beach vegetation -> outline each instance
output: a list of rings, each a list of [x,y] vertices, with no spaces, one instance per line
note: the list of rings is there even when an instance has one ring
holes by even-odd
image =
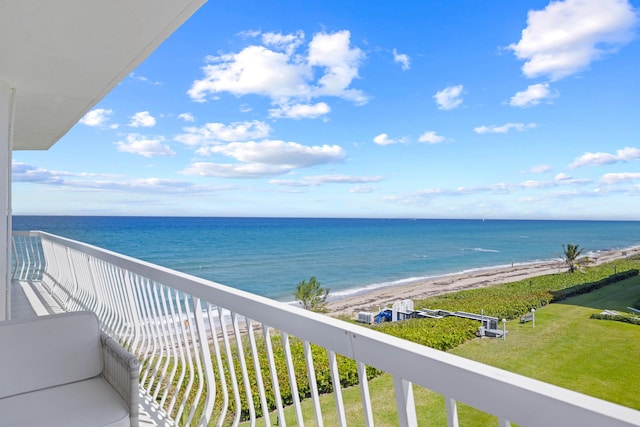
[[[572,244],[570,243],[566,245],[562,244],[563,253],[562,258],[568,268],[568,273],[573,273],[579,270],[583,266],[592,262],[590,258],[586,256],[582,256],[585,249],[583,246],[582,248],[577,244]]]
[[[478,322],[468,319],[453,317],[439,319],[412,319],[396,322],[384,322],[374,328],[379,331],[423,345],[444,351],[450,350],[475,337],[475,334],[478,329]]]
[[[615,273],[609,276],[596,281],[581,284],[565,288],[552,292],[553,297],[552,302],[559,302],[567,298],[595,291],[605,286],[616,283],[631,277],[638,276],[640,270],[636,269],[631,269],[626,271],[618,273]]]
[[[296,287],[294,297],[304,309],[316,312],[323,313],[327,312],[326,304],[330,289],[322,287],[320,283],[314,275],[308,280],[310,281],[302,280]]]
[[[637,357],[640,340],[640,329],[631,324],[590,320],[590,315],[606,308],[623,311],[631,302],[640,299],[640,276],[633,276],[625,280],[548,305],[536,312],[536,327],[516,322],[508,322],[509,334],[507,340],[473,339],[449,351],[454,354],[632,408],[640,410],[640,394],[628,392],[636,389],[640,381],[640,372],[637,368]],[[393,377],[388,374],[383,374],[369,382],[370,397],[375,410],[374,417],[377,425],[397,425],[397,409],[389,394],[393,387]],[[414,385],[414,397],[419,424],[447,425],[444,397],[436,393]],[[474,427],[499,424],[495,417],[458,402],[459,425]],[[343,390],[343,394],[348,425],[362,425],[362,403],[358,386]],[[320,398],[325,425],[338,425],[332,394]],[[312,424],[315,416],[312,401],[302,401],[303,420]],[[296,424],[294,408],[285,408],[286,424]],[[561,277],[578,277],[579,275],[560,274],[542,283],[550,285]],[[618,261],[618,269],[624,265],[639,265],[637,260]],[[603,265],[600,271],[613,270],[613,265]],[[397,323],[418,324],[411,320]]]
[[[592,319],[607,320],[616,321],[640,326],[640,317],[624,313],[613,314],[595,313],[596,314],[591,314],[590,318]]]
[[[621,372],[634,369],[635,359],[626,355],[636,355],[640,328],[621,322],[599,322],[588,318],[605,308],[621,310],[640,299],[640,259],[626,259],[587,268],[574,274],[559,273],[485,288],[462,291],[416,301],[415,307],[438,308],[454,311],[480,312],[500,318],[515,319],[534,308],[545,308],[536,312],[536,328],[531,328],[530,324],[508,323],[508,340],[474,340],[479,322],[461,318],[413,319],[370,326],[382,332],[437,349],[456,353],[475,360],[632,407],[640,407],[640,400],[618,399],[619,392],[632,384],[625,379],[610,380],[614,377],[606,363],[600,361],[595,368],[593,354],[597,354],[597,360],[611,356],[600,345],[606,337],[605,349],[615,348],[616,354],[624,353],[625,357],[614,365]],[[283,404],[290,405],[285,411],[288,425],[296,423],[286,354],[282,336],[271,331],[267,337],[256,335],[255,354],[247,340],[242,345],[246,357],[257,357],[261,373],[256,372],[254,363],[247,362],[244,374],[239,363],[231,365],[223,351],[224,376],[229,384],[232,365],[237,379],[247,377],[248,381],[239,381],[239,396],[251,395],[254,402],[259,402],[258,376],[262,378],[269,410],[273,411],[276,406],[266,342],[272,347],[274,364]],[[340,387],[342,388],[349,425],[361,423],[361,403],[357,365],[352,359],[337,354]],[[391,425],[398,421],[394,399],[388,399],[389,387],[393,382],[390,376],[372,367],[367,367],[371,398],[376,411],[376,424]],[[306,343],[294,337],[288,337],[291,360],[305,419],[312,423],[314,416],[305,351]],[[321,394],[323,417],[327,425],[335,425],[331,421],[335,411],[327,350],[309,343],[318,390]],[[415,386],[418,419],[446,420],[442,396]],[[469,425],[487,425],[494,418],[460,403],[460,417],[470,421]],[[231,409],[240,404],[242,420],[249,420],[249,405],[244,397],[237,402],[229,402]],[[232,343],[230,350],[231,360],[238,360],[240,348]],[[617,334],[632,334],[622,343],[616,344]],[[580,373],[595,371],[596,381],[592,381]],[[561,363],[567,357],[572,357],[571,367]],[[263,416],[259,405],[255,405],[256,417]],[[220,411],[223,402],[216,401],[216,413]],[[306,281],[322,288],[317,280]],[[251,388],[245,391],[244,384]]]
[[[517,318],[533,309],[537,309],[553,302],[558,302],[569,297],[593,291],[633,276],[637,276],[640,265],[640,259],[628,259],[586,268],[574,274],[558,273],[488,287],[465,290],[431,297],[414,301],[414,306],[416,310],[423,308],[479,313],[483,311],[488,316],[503,318],[508,320]]]

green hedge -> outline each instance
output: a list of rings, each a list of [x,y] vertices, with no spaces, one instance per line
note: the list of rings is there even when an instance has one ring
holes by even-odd
[[[517,318],[534,308],[538,308],[567,297],[590,291],[609,284],[637,275],[640,267],[640,260],[636,259],[616,261],[598,266],[588,267],[581,272],[571,273],[561,273],[546,275],[504,284],[500,284],[482,288],[461,291],[414,301],[414,306],[418,309],[425,308],[478,313],[484,311],[486,315],[510,320]],[[621,270],[625,268],[629,270],[616,274],[611,274],[613,270]]]
[[[567,298],[591,292],[606,286],[638,275],[640,270],[632,269],[627,271],[611,275],[598,281],[578,285],[552,292],[553,296],[552,302],[558,302]]]
[[[433,348],[444,351],[454,348],[468,340],[474,337],[479,325],[477,321],[466,319],[449,317],[444,319],[418,318],[395,322],[386,322],[373,327],[378,331],[424,345]]]
[[[607,320],[617,321],[631,324],[640,326],[640,319],[639,317],[624,315],[620,315],[598,314],[593,314],[589,317],[592,319]]]

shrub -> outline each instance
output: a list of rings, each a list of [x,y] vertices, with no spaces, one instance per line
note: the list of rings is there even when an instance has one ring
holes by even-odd
[[[473,320],[451,317],[441,319],[419,318],[406,320],[397,322],[386,322],[373,327],[381,332],[433,348],[444,351],[454,348],[468,340],[475,337],[475,333],[478,329],[479,323]]]
[[[306,309],[311,311],[323,313],[327,311],[326,307],[327,299],[330,290],[327,288],[322,288],[320,283],[314,275],[308,282],[304,280],[298,283],[295,290],[294,296],[301,306]]]
[[[621,315],[599,314],[593,314],[589,317],[592,319],[606,320],[617,321],[631,324],[640,326],[640,317],[625,315],[619,314]]]
[[[552,293],[553,295],[553,302],[558,302],[567,298],[591,292],[606,286],[638,275],[639,271],[637,269],[633,269],[627,271],[611,275],[595,282],[586,283],[559,290]]]

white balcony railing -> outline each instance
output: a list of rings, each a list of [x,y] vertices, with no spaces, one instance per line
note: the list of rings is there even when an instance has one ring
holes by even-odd
[[[338,358],[348,358],[357,364],[362,409],[360,418],[366,426],[374,426],[375,410],[369,396],[367,366],[389,373],[393,378],[398,424],[402,426],[418,426],[412,385],[419,385],[444,396],[444,406],[449,426],[458,426],[457,402],[462,402],[496,416],[501,426],[509,426],[511,422],[524,426],[640,426],[640,412],[383,334],[373,330],[295,307],[95,247],[42,232],[14,232],[14,280],[41,280],[45,288],[65,310],[93,310],[98,314],[104,330],[136,354],[141,361],[140,384],[170,421],[180,425],[236,425],[243,419],[271,426],[276,416],[280,425],[285,425],[283,406],[293,405],[297,425],[304,425],[299,393],[311,398],[317,426],[323,425],[315,367],[321,354],[330,373],[335,404],[335,416],[342,427],[347,424],[339,377]],[[298,390],[305,372],[309,383],[308,390]],[[294,345],[302,347],[302,361],[295,356]],[[284,399],[286,389],[291,391],[289,401]],[[284,366],[276,364],[278,359],[285,360]]]

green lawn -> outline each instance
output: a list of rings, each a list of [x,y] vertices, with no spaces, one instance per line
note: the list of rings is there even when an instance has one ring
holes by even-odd
[[[453,349],[452,353],[593,396],[640,410],[640,370],[638,366],[640,355],[640,327],[619,322],[589,319],[590,315],[608,309],[627,311],[625,307],[640,299],[640,277],[635,277],[590,293],[567,299],[561,303],[552,304],[537,311],[535,330],[531,325],[512,322],[507,326],[510,332],[506,341],[494,340],[473,340]]]
[[[537,311],[535,329],[530,323],[520,324],[516,321],[508,322],[509,335],[506,341],[498,339],[475,339],[453,349],[451,353],[630,407],[640,410],[640,327],[619,322],[589,319],[589,315],[608,309],[626,311],[626,306],[640,300],[640,277],[635,277],[580,296],[571,298],[559,303],[549,305]],[[396,426],[395,401],[392,380],[388,374],[370,381],[370,391],[374,409],[376,426]],[[418,417],[421,425],[446,426],[446,419],[443,397],[417,387],[414,390]],[[361,407],[359,388],[355,387],[343,391],[349,426],[364,426]],[[460,404],[460,425],[471,426],[497,425],[496,419]],[[321,396],[324,425],[337,425],[333,395]],[[307,400],[302,403],[306,425],[315,425],[311,402]],[[296,425],[293,408],[286,408],[287,425]],[[272,421],[275,425],[276,418],[273,414]]]

